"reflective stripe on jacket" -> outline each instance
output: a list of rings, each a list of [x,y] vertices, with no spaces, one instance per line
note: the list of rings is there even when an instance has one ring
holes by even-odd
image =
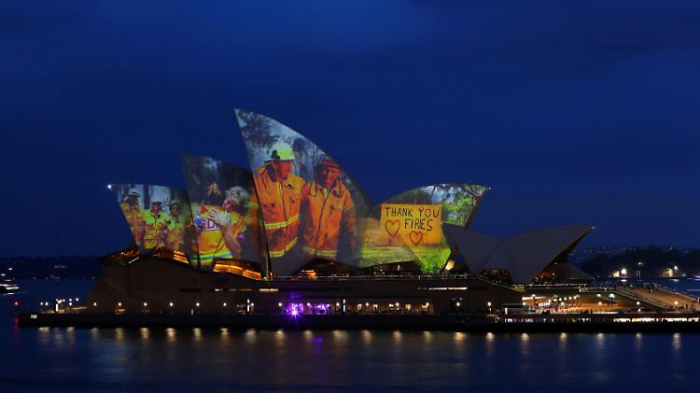
[[[301,222],[302,250],[308,254],[329,259],[335,259],[337,254],[339,239],[344,233],[350,242],[350,246],[353,250],[356,232],[355,227],[355,217],[354,204],[350,192],[342,182],[338,181],[328,191],[315,181],[306,184],[302,190],[302,218]]]
[[[143,247],[148,250],[165,247],[165,241],[167,225],[167,222],[165,214],[161,212],[154,216],[150,209],[144,212],[143,216],[144,224]]]
[[[138,247],[141,248],[144,231],[143,225],[144,226],[143,212],[138,204],[132,205],[125,201],[120,204],[121,209],[130,228],[135,241]]]
[[[299,217],[301,202],[301,191],[305,181],[300,177],[290,173],[287,179],[281,182],[274,181],[270,176],[267,164],[257,170],[254,180],[263,219],[265,231],[267,236],[269,253],[271,258],[279,258],[283,256],[297,243],[299,223]]]

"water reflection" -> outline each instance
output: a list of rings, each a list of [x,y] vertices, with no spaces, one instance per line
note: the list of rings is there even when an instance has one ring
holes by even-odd
[[[642,333],[637,333],[635,334],[634,339],[634,348],[635,354],[637,359],[640,359],[641,355],[642,355],[643,339]]]
[[[596,383],[604,383],[609,380],[610,377],[608,369],[605,367],[607,354],[608,355],[606,347],[606,335],[602,333],[597,333],[595,340],[595,350],[594,354],[595,364],[596,368],[593,374],[593,378]]]
[[[681,334],[679,333],[675,333],[673,334],[672,343],[672,347],[674,351],[675,352],[676,352],[680,351],[681,347]]]
[[[372,342],[372,332],[369,330],[365,329],[364,331],[363,329],[361,335],[363,344],[366,346],[370,345]]]
[[[348,336],[348,332],[344,330],[333,330],[333,338],[334,338],[336,342],[342,342],[346,341]]]
[[[685,367],[681,350],[682,348],[681,333],[674,333],[672,339],[672,358],[673,380],[683,380],[685,377],[683,372]]]
[[[520,336],[520,353],[526,358],[529,354],[529,343],[530,337],[528,333],[522,333]]]
[[[313,341],[314,336],[312,331],[307,329],[307,330],[304,331],[303,334],[304,341],[308,344],[308,343],[312,343]]]
[[[89,330],[90,334],[90,339],[91,337],[92,342],[96,342],[101,338],[100,331],[101,330],[96,327],[94,327]]]
[[[559,342],[558,349],[563,352],[565,352],[567,349],[567,340],[568,338],[567,333],[562,332],[559,336]]]
[[[473,386],[478,379],[482,388],[497,390],[505,386],[541,386],[545,374],[551,386],[566,386],[573,382],[590,388],[619,381],[618,376],[636,370],[640,373],[633,382],[640,385],[651,376],[649,363],[657,360],[656,370],[668,380],[686,381],[691,368],[684,363],[684,351],[690,346],[700,344],[700,337],[684,334],[664,335],[570,334],[468,334],[461,332],[398,331],[292,330],[258,331],[254,330],[158,329],[82,329],[42,328],[22,331],[22,335],[33,335],[38,343],[44,342],[39,356],[42,367],[52,367],[49,378],[58,378],[62,375],[83,375],[74,359],[85,359],[81,366],[92,373],[90,378],[99,378],[114,383],[162,378],[184,381],[191,367],[203,368],[198,378],[211,378],[216,386],[234,381],[272,391],[286,385],[301,389],[329,385],[354,387],[360,390],[372,384],[394,389],[413,387],[420,389],[431,384],[443,386]],[[265,371],[260,371],[259,364],[265,364]],[[62,359],[69,359],[67,364],[61,365]]]
[[[247,344],[255,344],[256,341],[258,336],[256,330],[254,329],[248,329],[244,334],[244,339]]]
[[[490,359],[491,358],[492,358],[494,353],[495,341],[496,339],[494,334],[490,332],[489,331],[486,335],[486,357]]]
[[[222,328],[221,327],[219,336],[220,340],[219,340],[222,345],[222,347],[224,347],[230,342],[229,329],[227,328]]]
[[[172,328],[167,328],[166,330],[167,342],[170,343],[174,343],[178,340],[177,339],[176,329]]]
[[[149,328],[141,328],[140,331],[140,335],[143,341],[147,341],[150,337],[150,332]]]

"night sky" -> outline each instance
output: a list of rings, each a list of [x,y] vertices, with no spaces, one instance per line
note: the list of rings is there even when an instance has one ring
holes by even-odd
[[[0,168],[0,213],[4,219],[0,255],[102,254],[125,247],[130,234],[107,183],[136,182],[184,186],[178,154],[185,152],[216,157],[240,165],[248,165],[232,109],[238,106],[270,116],[311,138],[344,165],[377,202],[408,189],[438,182],[466,182],[492,186],[472,228],[495,236],[507,236],[543,226],[591,223],[598,227],[582,245],[612,244],[700,246],[700,189],[698,159],[700,137],[700,2],[694,1],[346,1],[230,1],[181,3],[170,1],[0,1]]]

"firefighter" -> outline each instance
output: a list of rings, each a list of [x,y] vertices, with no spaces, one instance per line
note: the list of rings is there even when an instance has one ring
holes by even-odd
[[[269,256],[274,259],[282,258],[286,255],[291,254],[298,240],[299,217],[301,201],[301,190],[305,182],[301,177],[291,173],[295,159],[294,153],[290,145],[284,142],[278,142],[273,145],[268,153],[269,159],[264,165],[256,170],[254,179],[268,241]]]
[[[246,228],[244,219],[241,213],[249,194],[240,187],[234,187],[226,191],[225,199],[217,183],[212,183],[207,190],[207,196],[196,215],[195,221],[201,266],[210,267],[215,259],[225,259],[240,258],[241,252],[240,237]]]
[[[181,213],[181,207],[179,201],[172,201],[169,206],[169,216],[167,220],[166,248],[170,250],[184,250],[185,240],[185,236],[187,228],[187,221]]]
[[[151,202],[151,208],[145,211],[143,215],[144,223],[143,248],[147,250],[151,250],[165,247],[165,242],[167,226],[167,218],[162,209],[163,202],[159,199],[154,198]]]
[[[140,195],[138,191],[132,188],[128,192],[121,204],[120,207],[130,227],[133,236],[138,247],[142,248],[144,224],[143,213],[141,208]]]
[[[356,233],[355,224],[355,211],[352,197],[347,187],[339,180],[340,166],[329,158],[324,158],[315,166],[315,180],[306,184],[302,190],[302,218],[301,222],[302,250],[307,256],[335,260],[337,256],[340,237],[347,239],[350,255],[354,254]]]

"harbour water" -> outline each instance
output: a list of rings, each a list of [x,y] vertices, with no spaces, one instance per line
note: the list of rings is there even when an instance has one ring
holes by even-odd
[[[354,331],[269,331],[213,329],[86,329],[62,328],[20,329],[14,325],[12,303],[16,298],[24,305],[37,305],[50,296],[73,297],[83,295],[92,283],[84,281],[19,281],[25,293],[1,297],[0,342],[0,390],[4,392],[33,390],[70,391],[80,390],[117,391],[187,390],[216,391],[331,391],[335,390],[432,391],[439,389],[485,389],[489,391],[588,391],[601,388],[625,391],[697,391],[695,372],[700,346],[700,335],[694,334],[471,334],[448,332]]]

